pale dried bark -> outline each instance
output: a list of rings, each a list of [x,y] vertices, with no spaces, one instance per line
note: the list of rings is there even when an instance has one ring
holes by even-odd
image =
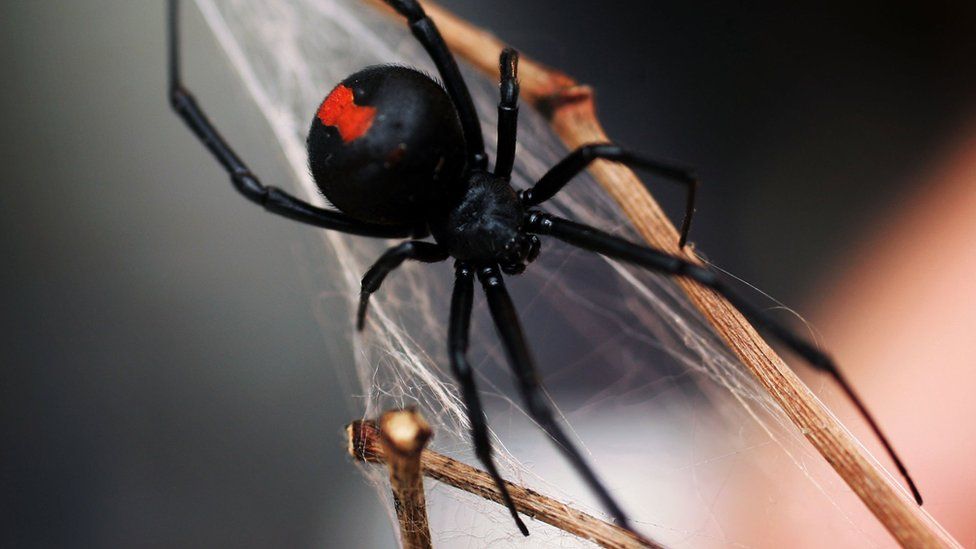
[[[513,483],[506,482],[507,489],[520,513],[607,548],[622,549],[650,548],[663,549],[661,545],[622,528],[605,522],[553,499]],[[502,497],[492,479],[486,472],[441,454],[424,449],[420,457],[423,474],[443,483],[502,505]],[[369,421],[357,421],[347,426],[348,451],[356,459],[372,463],[387,463],[389,454],[380,441],[384,437],[376,423]],[[401,530],[405,527],[401,518]]]

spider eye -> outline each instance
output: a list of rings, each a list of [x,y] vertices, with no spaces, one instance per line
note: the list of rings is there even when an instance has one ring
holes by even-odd
[[[504,258],[500,262],[501,269],[508,274],[519,274],[524,271],[527,265],[537,258],[540,250],[540,241],[538,237],[534,235],[519,234],[506,242]]]

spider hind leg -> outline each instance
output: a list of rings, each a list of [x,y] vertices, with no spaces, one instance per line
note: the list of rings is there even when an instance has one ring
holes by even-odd
[[[183,84],[180,66],[179,0],[169,0],[167,13],[168,21],[168,97],[172,108],[226,171],[235,189],[252,202],[263,207],[268,211],[296,221],[319,227],[357,235],[387,238],[407,237],[411,234],[410,227],[399,225],[383,225],[361,221],[339,211],[320,208],[304,201],[276,187],[264,185],[236,153],[209,119],[193,95]]]
[[[357,312],[357,330],[361,331],[364,327],[369,300],[372,293],[376,292],[388,274],[400,267],[404,261],[410,259],[426,263],[433,263],[443,261],[449,257],[446,249],[434,243],[413,240],[404,242],[387,250],[372,266],[363,277],[359,306]]]
[[[410,30],[425,49],[439,71],[445,87],[453,101],[462,126],[470,163],[473,168],[485,168],[487,164],[487,156],[484,149],[484,142],[479,121],[470,92],[465,83],[458,67],[457,63],[436,26],[416,0],[383,0],[392,8],[407,19]]]

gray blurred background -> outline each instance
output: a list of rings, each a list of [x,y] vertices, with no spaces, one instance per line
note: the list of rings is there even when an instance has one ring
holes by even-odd
[[[0,3],[0,49],[3,171],[7,190],[0,199],[2,419],[0,542],[3,547],[115,546],[389,546],[394,538],[379,503],[344,457],[339,430],[360,412],[342,380],[348,379],[346,343],[328,339],[309,304],[317,290],[302,273],[312,230],[264,214],[233,193],[225,175],[168,109],[165,99],[162,1],[7,2]],[[976,107],[972,2],[791,3],[510,0],[446,0],[442,3],[535,57],[595,86],[607,133],[634,149],[696,166],[704,182],[692,240],[714,261],[799,309],[862,232],[908,192]],[[187,79],[245,159],[269,182],[288,173],[278,147],[195,10],[186,9],[186,38],[193,52]],[[677,215],[680,196],[664,189],[659,194]]]

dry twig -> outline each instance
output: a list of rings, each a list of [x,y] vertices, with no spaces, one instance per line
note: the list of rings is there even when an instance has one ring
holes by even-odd
[[[899,543],[908,547],[960,546],[940,525],[914,502],[863,448],[790,369],[737,310],[715,293],[688,280],[678,279],[677,283],[717,333],[783,409],[794,424],[837,472]],[[555,131],[570,150],[587,143],[609,141],[596,116],[593,91],[566,75],[523,57],[520,62],[521,96],[548,116]],[[635,174],[623,165],[598,160],[590,169],[594,177],[620,206],[647,243],[661,250],[695,261],[700,261],[691,249],[679,249],[677,230]],[[437,25],[452,51],[492,78],[497,78],[498,58],[504,44],[488,32],[466,22],[430,1],[423,1],[425,9]],[[377,0],[366,0],[380,6]]]
[[[662,549],[661,545],[614,525],[605,522],[567,505],[516,484],[505,482],[519,512],[523,514],[604,547],[623,549],[648,548]],[[502,505],[501,495],[490,476],[485,472],[441,454],[424,449],[420,457],[423,474],[443,483]],[[347,426],[348,451],[356,459],[372,463],[385,463],[389,454],[380,442],[385,435],[375,422],[368,421],[357,421]],[[400,412],[403,422],[408,422],[415,418],[422,420],[415,412]],[[398,507],[398,514],[401,518],[401,531],[405,528]],[[417,430],[405,425],[404,430],[411,431]]]
[[[432,434],[429,425],[415,410],[398,410],[384,413],[379,420],[379,437],[389,470],[395,508],[399,524],[403,549],[431,549],[431,542],[421,468],[421,455]]]

